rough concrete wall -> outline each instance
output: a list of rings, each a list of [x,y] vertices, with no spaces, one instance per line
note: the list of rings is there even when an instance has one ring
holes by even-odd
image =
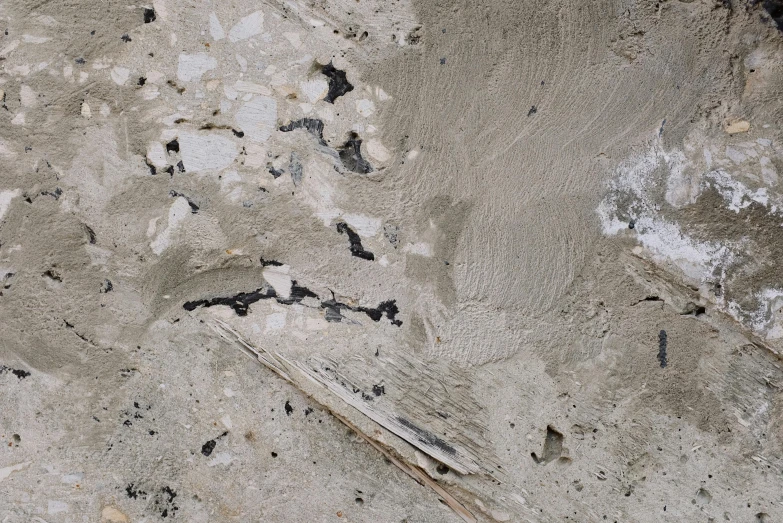
[[[0,387],[5,406],[0,413],[0,521],[364,521],[754,521],[781,521],[780,353],[783,348],[779,174],[782,167],[783,65],[777,3],[733,1],[468,2],[398,1],[223,2],[156,0],[151,4],[13,1],[0,6],[4,33],[0,42]]]

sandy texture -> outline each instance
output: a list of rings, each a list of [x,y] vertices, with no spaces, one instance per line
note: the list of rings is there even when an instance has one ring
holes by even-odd
[[[780,362],[783,332],[779,177],[783,168],[783,65],[777,3],[733,1],[468,2],[351,0],[217,3],[156,0],[151,4],[13,1],[1,6],[0,67],[0,388],[6,407],[0,413],[0,521],[459,521],[473,521],[782,521]],[[428,475],[434,490],[414,481],[402,470]]]

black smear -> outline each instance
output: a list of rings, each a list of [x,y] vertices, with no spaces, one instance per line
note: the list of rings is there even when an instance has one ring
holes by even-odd
[[[144,86],[146,82],[146,77],[139,77],[137,83],[137,85],[142,86]]]
[[[24,379],[30,376],[32,374],[29,372],[24,370],[11,368],[4,365],[0,365],[0,374],[8,373],[9,372],[15,376],[20,380]]]
[[[291,175],[292,180],[295,186],[300,186],[303,174],[303,167],[299,157],[296,152],[291,152],[289,166],[289,171]]]
[[[344,222],[341,222],[336,225],[337,231],[341,234],[347,234],[350,244],[350,250],[352,255],[363,259],[371,261],[375,259],[374,255],[372,252],[365,250],[362,244],[360,236]]]
[[[328,79],[328,92],[324,100],[325,101],[333,104],[337,98],[353,90],[354,86],[348,81],[345,71],[336,69],[330,60],[330,63],[324,66],[321,71]]]
[[[450,469],[449,468],[449,467],[443,464],[439,464],[436,468],[436,470],[439,474],[444,475],[448,473]]]
[[[354,310],[365,313],[374,321],[378,322],[385,315],[393,325],[400,326],[402,325],[402,321],[396,319],[396,315],[400,312],[395,300],[389,300],[380,303],[378,307],[374,308],[358,307]]]
[[[283,266],[284,264],[280,262],[273,260],[266,260],[262,257],[261,256],[260,261],[261,265],[265,267],[270,266]]]
[[[177,164],[177,167],[180,173],[184,173],[185,171],[184,163],[181,161],[180,160]]]
[[[63,281],[61,276],[57,273],[51,269],[44,272],[43,275],[44,276],[56,281],[61,282]]]
[[[127,34],[123,34],[121,38],[122,41],[127,43],[132,41],[131,37]]]
[[[113,285],[111,281],[105,278],[104,282],[101,287],[100,292],[101,293],[107,293],[112,291],[113,289]]]
[[[430,432],[415,425],[403,417],[398,416],[397,419],[400,423],[414,432],[417,436],[420,442],[437,447],[450,455],[456,455],[456,449],[445,441]]]
[[[215,440],[214,439],[208,441],[202,445],[201,452],[204,456],[210,456],[217,444]]]
[[[63,192],[61,188],[57,187],[54,191],[43,191],[40,193],[41,195],[52,196],[55,200],[59,200],[59,198],[62,194]]]
[[[362,141],[357,134],[352,132],[349,138],[342,147],[338,149],[339,156],[345,168],[357,173],[366,174],[373,172],[374,170],[371,164],[361,156],[361,147]]]
[[[157,171],[154,165],[152,164],[147,160],[145,160],[145,162],[149,169],[151,175],[156,175],[157,173]]]
[[[235,129],[232,128],[232,131],[235,136],[239,138],[243,138],[245,134],[243,131],[239,131]]]
[[[150,23],[156,20],[156,14],[153,8],[145,8],[144,11],[143,15],[144,19],[144,23]]]
[[[385,394],[385,387],[384,385],[376,384],[378,385],[373,385],[372,390],[375,396],[380,396]]]
[[[279,170],[274,168],[270,162],[268,165],[267,163],[267,168],[270,174],[272,174],[273,178],[277,179],[278,178],[283,174],[284,174],[284,170]]]
[[[313,118],[303,118],[279,127],[280,132],[290,132],[299,129],[305,129],[312,135],[316,137],[321,145],[328,146],[323,137],[324,124],[322,120]]]
[[[530,109],[527,114],[528,117],[532,115],[537,113],[537,108],[534,104]]]
[[[177,153],[180,151],[180,147],[179,143],[177,139],[172,140],[166,144],[166,148],[167,152],[172,152]]]
[[[667,334],[665,330],[661,330],[659,333],[659,351],[657,357],[660,363],[661,368],[665,368],[667,365],[667,344],[668,346]]]
[[[96,235],[93,229],[87,225],[85,223],[84,228],[88,235],[90,244],[95,244],[96,242]]]
[[[779,30],[783,31],[783,1],[779,0],[763,0],[762,6],[767,12],[772,19],[776,24]]]
[[[133,483],[130,483],[125,490],[128,497],[132,499],[138,499],[139,496],[146,500],[147,492],[141,490],[136,488]]]
[[[186,302],[183,306],[184,310],[192,311],[201,306],[209,307],[216,305],[225,305],[231,307],[238,316],[246,316],[250,305],[263,299],[275,298],[276,294],[273,288],[266,284],[264,287],[259,288],[254,291],[245,293],[241,293],[228,297],[217,297],[210,300],[202,300]]]
[[[284,407],[285,409],[286,415],[289,416],[292,414],[294,409],[293,408],[290,404],[291,403],[287,400],[285,403]]]
[[[307,288],[302,286],[299,286],[295,280],[293,280],[290,295],[288,299],[280,297],[276,298],[277,302],[281,304],[290,305],[296,303],[300,303],[304,299],[308,297],[318,299],[318,295]]]

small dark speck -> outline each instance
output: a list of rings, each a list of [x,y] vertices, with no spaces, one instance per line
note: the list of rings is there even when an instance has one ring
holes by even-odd
[[[237,137],[240,138],[244,137],[245,133],[243,131],[239,131],[234,129],[232,129],[233,134]]]
[[[534,104],[530,109],[527,114],[528,117],[532,115],[537,113],[537,108]]]
[[[180,149],[179,144],[177,139],[172,140],[166,144],[166,148],[167,152],[173,152],[175,153],[180,151]]]
[[[90,33],[90,35],[95,35],[96,31],[94,30],[93,29]]]
[[[436,470],[439,474],[444,475],[448,473],[450,469],[449,468],[449,467],[443,464],[439,464],[436,468]]]
[[[153,430],[150,430],[148,431],[149,435],[154,435],[157,433]]]
[[[279,455],[275,452],[271,452],[271,456],[274,458],[275,458]]]
[[[292,414],[294,409],[293,408],[290,404],[291,403],[287,400],[285,403],[285,406],[284,406],[286,414],[289,416]]]
[[[144,23],[150,23],[156,20],[156,15],[154,9],[149,8],[145,8],[144,11],[143,15],[144,19]]]
[[[440,63],[441,65],[445,65],[446,63],[446,59],[445,57],[440,59]]]
[[[137,84],[140,86],[144,86],[146,82],[146,78],[144,77],[139,77]]]
[[[86,63],[86,61],[82,58],[76,58],[75,61],[76,64],[82,65]]]
[[[634,229],[635,227],[635,222],[636,221],[633,220],[629,221],[628,226],[629,229]]]
[[[125,43],[130,42],[132,41],[131,37],[127,34],[123,34],[121,38]]]

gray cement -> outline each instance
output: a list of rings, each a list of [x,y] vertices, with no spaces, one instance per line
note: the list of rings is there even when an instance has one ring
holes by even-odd
[[[783,76],[779,3],[742,1],[458,2],[354,0],[233,2],[156,0],[150,4],[10,1],[0,5],[0,429],[0,521],[369,521],[783,521],[780,359],[783,343],[783,284],[780,279]]]

